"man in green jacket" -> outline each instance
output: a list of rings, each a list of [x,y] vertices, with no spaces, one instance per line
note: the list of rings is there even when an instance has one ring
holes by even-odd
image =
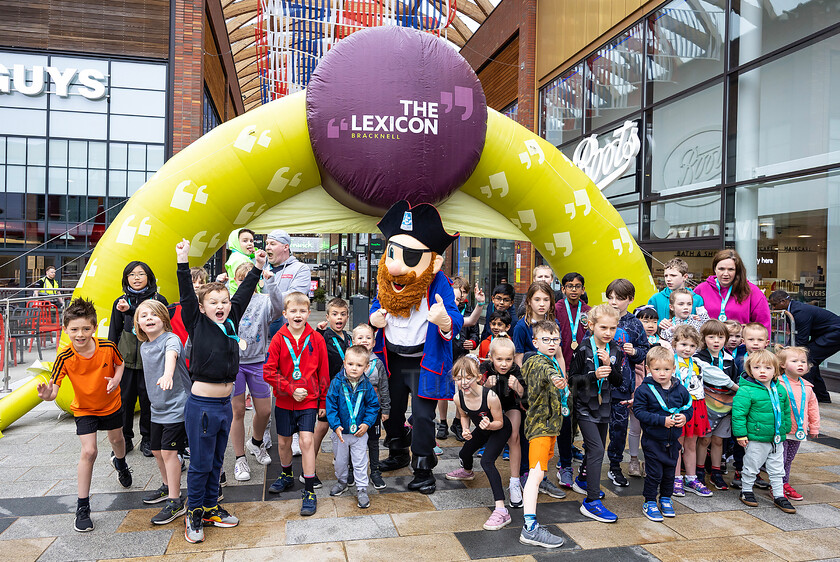
[[[778,383],[780,369],[779,362],[774,354],[766,350],[749,354],[744,364],[745,373],[740,380],[739,389],[734,397],[732,413],[732,435],[745,450],[742,475],[742,491],[739,499],[746,505],[752,507],[759,506],[752,490],[762,464],[766,468],[772,487],[775,506],[787,513],[796,513],[795,509],[784,495],[783,488],[784,467],[782,442],[791,430],[791,409],[788,395],[784,386]]]

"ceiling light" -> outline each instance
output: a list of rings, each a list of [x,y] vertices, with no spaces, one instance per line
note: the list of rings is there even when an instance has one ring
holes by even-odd
[[[798,235],[798,238],[810,238],[813,236],[809,234],[804,234],[802,235]]]

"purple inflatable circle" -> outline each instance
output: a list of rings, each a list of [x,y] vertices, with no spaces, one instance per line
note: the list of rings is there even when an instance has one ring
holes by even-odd
[[[487,107],[481,84],[469,64],[441,38],[411,29],[389,26],[361,30],[342,40],[320,61],[307,88],[306,98],[308,130],[325,189],[344,205],[369,214],[380,214],[398,200],[406,199],[412,204],[441,202],[459,188],[475,169],[484,146],[487,123]]]

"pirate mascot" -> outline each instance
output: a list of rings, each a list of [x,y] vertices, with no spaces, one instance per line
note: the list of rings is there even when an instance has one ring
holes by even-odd
[[[464,320],[456,306],[449,279],[440,270],[444,260],[442,254],[459,235],[450,235],[444,230],[440,216],[435,207],[424,203],[412,207],[406,200],[393,205],[377,225],[387,240],[385,252],[378,267],[378,297],[372,302],[370,323],[377,329],[375,351],[384,362],[389,372],[389,384],[392,404],[390,417],[384,424],[387,433],[385,444],[389,449],[389,457],[381,463],[381,471],[390,471],[411,465],[415,476],[407,488],[426,494],[434,493],[436,486],[432,470],[436,464],[434,423],[437,400],[451,399],[455,388],[450,375],[452,364],[452,336],[460,332]],[[411,397],[412,429],[405,426],[409,393]]]

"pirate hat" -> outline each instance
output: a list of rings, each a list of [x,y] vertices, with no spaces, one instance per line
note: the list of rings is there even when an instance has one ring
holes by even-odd
[[[412,206],[405,200],[401,200],[393,205],[378,223],[379,229],[387,239],[399,234],[406,234],[416,239],[438,254],[442,254],[460,234],[449,235],[442,225],[442,220],[438,211],[432,204],[424,203]]]

